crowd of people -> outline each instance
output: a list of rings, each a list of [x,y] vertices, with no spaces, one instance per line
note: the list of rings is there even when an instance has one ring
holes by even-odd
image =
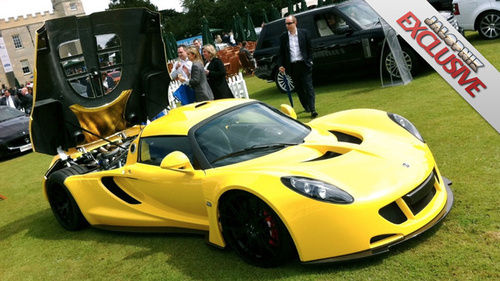
[[[185,45],[180,45],[177,50],[178,60],[174,63],[171,74],[172,78],[180,81],[190,90],[194,91],[194,101],[198,102],[202,101],[218,99],[230,98],[234,97],[226,81],[226,71],[223,62],[219,59],[214,46],[210,44],[204,45],[202,48],[199,41],[196,40],[191,48]]]
[[[230,98],[233,96],[227,84],[225,67],[223,63],[217,56],[215,48],[209,44],[202,47],[200,40],[195,40],[192,47],[188,47],[184,45],[178,46],[178,52],[179,60],[173,65],[173,70],[171,74],[172,78],[180,81],[194,91],[195,102],[215,99]],[[306,112],[310,113],[312,118],[318,117],[315,104],[315,94],[312,81],[312,70],[313,64],[311,42],[310,35],[306,29],[297,28],[297,20],[295,16],[291,15],[285,18],[286,31],[280,37],[280,48],[278,60],[279,71],[283,73],[289,74],[294,82],[295,88],[302,106]],[[242,41],[239,53],[240,61],[246,61],[250,69],[255,69],[256,64],[251,53],[246,47],[246,42]],[[216,43],[227,43],[230,45],[237,45],[231,32],[225,34],[221,37],[216,35]]]
[[[177,50],[178,58],[172,67],[171,77],[182,82],[184,86],[194,93],[194,102],[218,99],[232,98],[233,95],[227,83],[224,63],[218,58],[215,47],[210,44],[202,46],[200,40],[195,40],[193,46],[180,45]],[[297,20],[294,16],[288,16],[285,21],[287,30],[280,38],[279,70],[283,72],[287,71],[292,76],[300,101],[306,112],[310,112],[313,118],[318,115],[315,109],[315,96],[311,78],[312,66],[311,44],[307,30],[296,28]],[[3,84],[1,89],[0,104],[12,107],[30,114],[33,102],[33,83],[17,88],[8,88]],[[251,53],[245,48],[246,42],[242,42],[240,53],[254,63]],[[224,40],[231,42],[231,34],[224,34]]]
[[[12,88],[8,88],[2,83],[1,90],[0,101],[0,105],[3,105],[15,108],[28,114],[31,112],[33,101],[33,89],[32,87],[33,83],[25,85],[21,85],[18,89],[17,87]]]

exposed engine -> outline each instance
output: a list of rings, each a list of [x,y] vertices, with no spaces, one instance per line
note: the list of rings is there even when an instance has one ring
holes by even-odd
[[[121,167],[126,164],[126,158],[129,147],[134,138],[128,138],[130,139],[121,140],[110,143],[100,147],[91,151],[81,151],[84,152],[80,158],[76,159],[76,163],[80,165],[84,165],[91,170],[108,170]]]
[[[125,165],[129,146],[136,136],[132,136],[114,141],[108,143],[90,151],[88,151],[83,147],[78,147],[78,151],[83,154],[75,159],[69,158],[65,152],[61,150],[59,153],[59,159],[45,175],[47,177],[53,172],[63,168],[78,165],[85,168],[89,172],[108,170],[119,168]]]

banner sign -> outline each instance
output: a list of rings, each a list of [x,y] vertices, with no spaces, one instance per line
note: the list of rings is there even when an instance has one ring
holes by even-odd
[[[0,59],[2,63],[5,73],[12,72],[13,72],[13,69],[9,58],[3,37],[0,36]]]
[[[198,36],[196,36],[180,40],[177,41],[177,46],[181,45],[192,46],[194,41],[194,40],[198,39],[203,46],[202,40],[202,36],[200,35]]]
[[[444,18],[425,0],[400,0],[396,1],[382,0],[364,0],[423,58],[500,134],[500,72],[493,66]]]

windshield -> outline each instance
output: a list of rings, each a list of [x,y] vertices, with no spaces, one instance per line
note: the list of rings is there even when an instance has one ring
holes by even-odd
[[[0,122],[1,122],[12,119],[18,117],[19,117],[26,115],[22,112],[18,110],[14,109],[10,107],[0,107]]]
[[[291,119],[262,104],[257,103],[238,108],[206,123],[195,132],[195,138],[207,160],[213,167],[217,167],[236,163],[265,155],[274,152],[287,146],[302,143],[305,137],[309,134],[310,130],[308,127],[297,121]]]
[[[354,21],[362,27],[366,28],[374,25],[379,22],[379,17],[377,13],[367,4],[363,2],[356,2],[338,6],[339,10],[349,18]]]

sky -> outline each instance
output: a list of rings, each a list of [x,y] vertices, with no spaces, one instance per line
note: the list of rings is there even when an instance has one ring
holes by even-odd
[[[53,11],[52,7],[51,0],[0,0],[0,18],[16,17],[22,15],[33,14],[37,12]],[[86,14],[105,10],[110,2],[109,0],[80,0],[83,4]],[[150,0],[150,2],[157,6],[159,10],[168,9],[174,9],[180,12],[182,8],[180,4],[180,0]]]

